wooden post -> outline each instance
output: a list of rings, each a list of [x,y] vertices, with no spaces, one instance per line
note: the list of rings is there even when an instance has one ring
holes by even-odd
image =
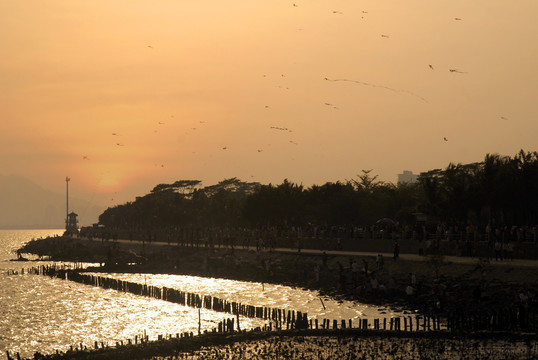
[[[326,310],[325,304],[324,303],[321,297],[319,297],[320,300],[324,310]]]
[[[198,335],[202,334],[201,333],[201,312],[199,308],[198,310],[199,319],[198,324]]]

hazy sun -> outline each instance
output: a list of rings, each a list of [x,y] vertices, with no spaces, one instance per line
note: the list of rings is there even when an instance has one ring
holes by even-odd
[[[117,176],[113,174],[104,174],[99,178],[98,182],[98,186],[101,188],[116,188],[120,185]]]

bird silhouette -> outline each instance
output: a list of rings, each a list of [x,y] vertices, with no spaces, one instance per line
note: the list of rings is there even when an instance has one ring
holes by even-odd
[[[434,68],[430,63],[429,66],[433,71],[434,69]]]
[[[444,139],[443,137],[444,141],[448,141],[448,140],[445,136]]]
[[[397,89],[381,85],[370,83],[349,79],[330,79],[326,77],[325,76],[324,80],[332,82],[350,82],[366,86],[385,89],[393,92],[400,93],[406,93],[418,98],[427,103],[428,101],[424,98],[410,91],[401,89]]]
[[[381,37],[387,38],[391,37],[389,35],[383,34],[382,33]]]
[[[463,72],[457,69],[449,69],[450,72],[455,73],[460,73],[462,74],[467,72]]]

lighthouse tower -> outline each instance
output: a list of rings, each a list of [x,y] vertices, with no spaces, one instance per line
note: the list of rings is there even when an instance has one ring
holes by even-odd
[[[66,227],[66,232],[69,234],[77,234],[78,232],[78,222],[77,217],[78,215],[74,212],[72,212],[68,214],[68,215]]]
[[[78,232],[78,222],[77,217],[78,215],[74,212],[69,213],[69,205],[68,186],[70,179],[69,177],[66,177],[66,234],[77,234]]]

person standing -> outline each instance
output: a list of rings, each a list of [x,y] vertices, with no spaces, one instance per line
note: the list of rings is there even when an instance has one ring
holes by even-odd
[[[505,246],[506,250],[506,259],[513,260],[513,254],[514,246],[512,241],[510,239]]]
[[[379,271],[383,270],[384,264],[384,260],[382,254],[378,254],[376,259],[377,271]]]
[[[399,250],[400,252],[399,245],[399,244],[397,240],[394,242],[394,246],[393,255],[394,260],[397,260],[399,256]]]
[[[359,266],[356,260],[353,260],[351,266],[352,279],[354,288],[356,288],[358,284],[359,273],[360,271]]]
[[[495,260],[498,261],[500,257],[500,260],[502,260],[502,251],[501,253],[502,247],[500,239],[497,238],[494,244]]]
[[[321,268],[319,264],[315,264],[314,267],[314,277],[316,282],[319,282],[320,280],[320,274]]]

